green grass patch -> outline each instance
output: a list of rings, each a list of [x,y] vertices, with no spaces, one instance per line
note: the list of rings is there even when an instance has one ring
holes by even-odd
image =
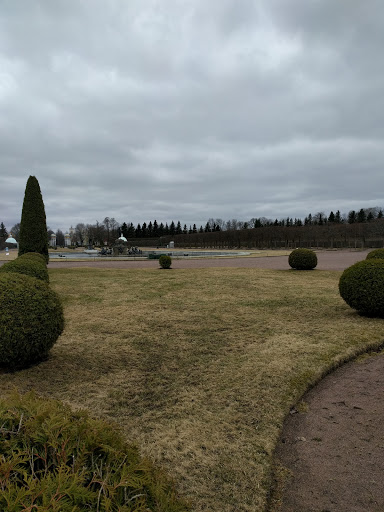
[[[10,375],[0,375],[0,388],[3,393],[14,385],[23,390],[35,389],[42,395],[65,400],[76,408],[86,408],[95,416],[119,422],[128,440],[137,441],[143,454],[165,467],[175,480],[180,493],[192,502],[194,511],[230,512],[263,511],[269,487],[273,451],[285,416],[304,391],[332,367],[371,346],[378,346],[383,339],[383,320],[361,317],[344,303],[338,292],[339,272],[303,272],[221,268],[177,270],[162,273],[157,270],[72,269],[49,270],[51,286],[64,298],[66,323],[65,331],[51,351],[49,359],[38,366]]]

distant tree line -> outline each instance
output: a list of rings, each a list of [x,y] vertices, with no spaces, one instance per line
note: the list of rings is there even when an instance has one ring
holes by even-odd
[[[382,226],[383,208],[376,207],[349,211],[347,215],[333,210],[327,216],[324,212],[310,213],[303,219],[295,218],[269,219],[265,217],[252,218],[248,221],[233,219],[225,221],[219,218],[209,218],[205,225],[182,225],[180,221],[162,222],[155,220],[135,225],[131,222],[118,223],[115,218],[105,217],[103,221],[92,224],[78,223],[70,233],[72,245],[85,246],[90,242],[95,246],[111,245],[121,234],[134,245],[164,245],[173,240],[180,245],[195,247],[282,247],[301,244],[307,246],[320,243],[326,246],[334,244],[337,237],[339,246],[349,246],[356,244],[358,237],[360,245],[367,243],[361,237],[371,240],[373,236],[376,241],[371,243],[379,244],[384,235],[376,226]],[[0,223],[0,247],[4,248],[4,242],[10,232],[17,241],[21,224],[15,224],[8,233],[3,223]],[[55,233],[57,246],[64,246],[64,233],[59,229],[55,232],[48,227],[47,240],[49,241],[51,234]],[[353,230],[347,226],[356,226]],[[316,232],[316,241],[312,238]]]

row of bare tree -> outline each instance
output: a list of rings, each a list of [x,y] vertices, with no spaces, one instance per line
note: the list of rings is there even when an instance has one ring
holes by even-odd
[[[174,238],[175,246],[197,248],[214,248],[218,249],[235,248],[250,248],[271,249],[304,247],[325,248],[351,248],[384,247],[384,218],[379,218],[370,222],[338,223],[317,224],[297,226],[281,226],[271,225],[257,228],[198,233],[190,235],[179,235]],[[170,237],[163,237],[161,241],[164,245],[169,242]]]
[[[380,244],[382,235],[378,226],[382,226],[383,212],[382,208],[377,207],[350,211],[348,214],[340,214],[340,210],[330,212],[328,216],[323,212],[308,215],[304,219],[290,218],[270,220],[264,217],[252,218],[248,223],[233,219],[225,221],[219,218],[209,218],[204,227],[181,225],[180,221],[162,224],[156,221],[134,225],[126,222],[120,224],[115,218],[105,217],[103,221],[92,224],[78,223],[70,232],[71,245],[85,246],[90,240],[95,246],[110,245],[122,234],[135,245],[162,245],[173,239],[178,245],[194,247],[264,247],[308,246],[341,247],[376,243]],[[55,232],[48,228],[48,241],[51,234],[55,233],[57,246],[64,246],[64,233],[59,229]],[[20,224],[16,224],[9,232],[18,240]],[[7,232],[2,222],[0,228],[0,244],[3,238],[1,234]]]

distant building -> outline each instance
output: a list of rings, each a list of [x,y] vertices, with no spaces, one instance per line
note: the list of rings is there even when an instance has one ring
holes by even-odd
[[[55,248],[56,248],[57,243],[56,238],[56,234],[54,233],[52,233],[50,237],[50,247]]]
[[[10,233],[10,236],[5,240],[5,244],[18,247],[18,243],[15,238],[12,237],[12,233]]]

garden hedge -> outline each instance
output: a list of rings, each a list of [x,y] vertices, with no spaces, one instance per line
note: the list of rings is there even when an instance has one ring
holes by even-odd
[[[166,255],[161,255],[159,259],[159,263],[162,269],[169,269],[171,266],[172,260],[170,256]]]
[[[110,512],[185,512],[190,509],[175,493],[174,487],[164,472],[140,456],[136,446],[125,442],[122,436],[115,428],[103,421],[90,418],[86,412],[74,411],[61,402],[39,398],[33,393],[22,395],[15,393],[5,399],[0,399],[0,422],[2,429],[0,440],[0,470],[2,486],[0,494],[0,510],[12,512],[30,511],[83,512],[91,511]]]
[[[48,284],[36,278],[13,272],[1,272],[0,277],[0,366],[9,370],[21,369],[45,358],[52,347],[64,329],[64,317],[61,301],[57,293],[50,289]]]
[[[15,259],[6,263],[0,267],[0,273],[17,273],[26,275],[34,277],[48,283],[49,281],[49,277],[47,268],[46,263],[35,257],[35,258],[25,255],[25,257],[22,256]]]
[[[25,190],[20,227],[18,256],[20,256],[25,253],[32,252],[37,252],[43,254],[48,264],[49,259],[47,233],[46,217],[44,204],[39,183],[35,176],[29,176]]]
[[[380,317],[384,317],[384,260],[380,259],[371,258],[356,263],[345,270],[341,276],[339,282],[339,290],[341,296],[349,306],[364,315]]]
[[[384,249],[376,249],[371,251],[367,254],[366,259],[384,259]]]
[[[47,262],[45,257],[43,254],[35,252],[27,252],[18,257],[18,258],[23,260],[26,259],[28,260],[31,259],[35,261],[38,261],[46,266],[47,264]]]
[[[317,256],[315,252],[309,249],[299,248],[292,251],[289,256],[288,262],[290,266],[294,269],[299,270],[310,270],[314,269],[317,265]]]

